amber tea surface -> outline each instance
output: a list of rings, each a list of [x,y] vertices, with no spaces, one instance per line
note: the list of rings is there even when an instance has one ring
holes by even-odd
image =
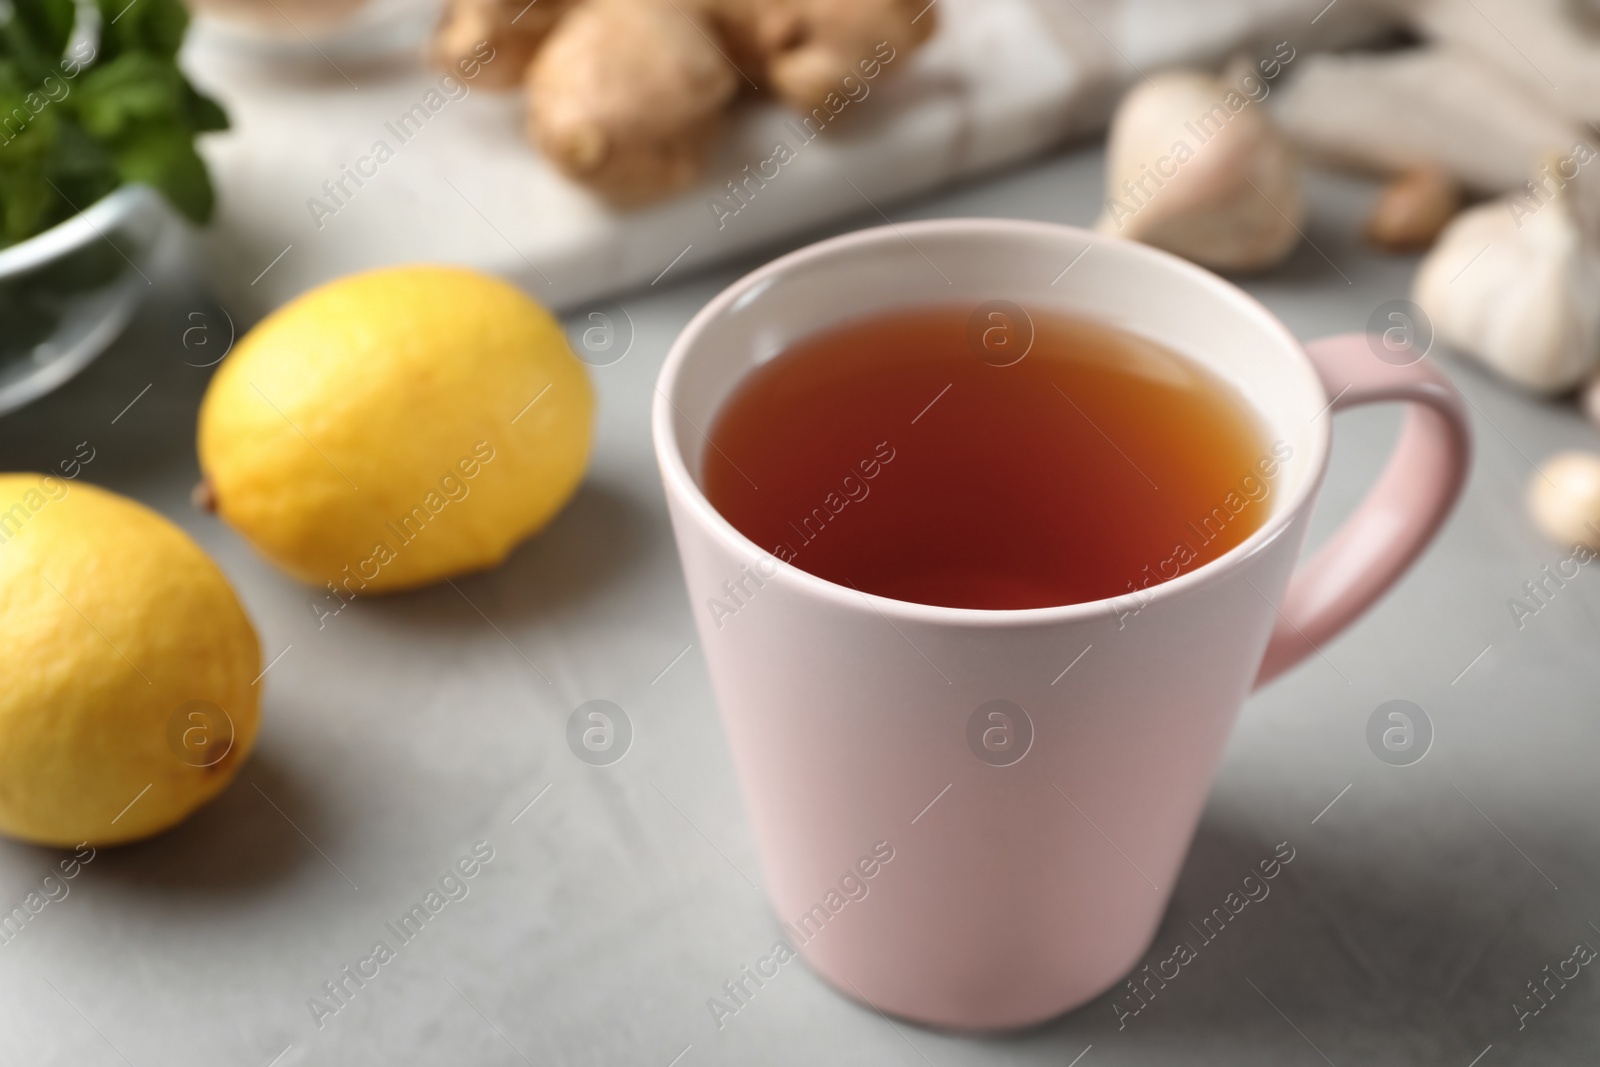
[[[1192,360],[1156,343],[1090,319],[1042,310],[948,305],[905,309],[843,324],[803,339],[749,373],[715,417],[703,463],[702,486],[714,508],[761,548],[818,577],[885,597],[931,605],[988,609],[1036,608],[1130,595],[1201,566],[1243,541],[1266,521],[1287,445],[1268,443],[1253,411],[1231,386]]]

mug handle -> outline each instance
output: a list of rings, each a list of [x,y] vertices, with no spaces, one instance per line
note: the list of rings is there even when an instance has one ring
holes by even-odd
[[[1320,339],[1305,346],[1331,403],[1321,417],[1362,404],[1398,401],[1409,404],[1409,413],[1389,462],[1364,500],[1322,548],[1292,575],[1255,683],[1258,688],[1295,664],[1356,619],[1403,574],[1437,532],[1463,489],[1470,459],[1470,426],[1463,399],[1446,377],[1430,364],[1420,361],[1400,367],[1375,358],[1376,347],[1363,332]]]

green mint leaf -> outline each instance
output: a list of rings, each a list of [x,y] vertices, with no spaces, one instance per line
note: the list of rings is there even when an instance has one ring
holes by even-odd
[[[135,124],[154,122],[177,125],[182,122],[185,101],[181,77],[175,66],[147,53],[129,52],[81,75],[75,93],[68,98],[87,131],[99,139],[116,139]]]
[[[143,52],[169,60],[174,58],[181,44],[188,19],[187,11],[178,0],[97,0],[102,19],[101,28],[101,52],[106,61],[131,52]]]
[[[177,210],[198,223],[210,218],[215,194],[193,140],[198,133],[228,128],[223,107],[189,83],[175,62],[189,16],[179,0],[0,0],[0,246],[27,238],[89,206],[124,182],[140,181],[159,189]],[[99,46],[93,51],[83,47],[66,56],[81,1],[99,15]]]
[[[124,181],[145,183],[161,191],[174,207],[193,222],[203,223],[209,220],[214,206],[214,193],[204,164],[195,150],[192,136],[184,129],[156,127],[140,133],[118,148],[116,153],[117,171]]]

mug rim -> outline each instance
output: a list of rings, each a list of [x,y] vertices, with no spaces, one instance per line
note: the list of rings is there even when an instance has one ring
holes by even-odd
[[[1234,283],[1181,257],[1141,243],[1065,224],[1013,218],[953,217],[869,227],[817,241],[773,259],[725,287],[692,317],[674,340],[657,377],[652,405],[652,442],[667,491],[677,496],[701,525],[737,555],[778,560],[777,573],[768,579],[795,582],[798,590],[843,607],[860,608],[862,601],[885,618],[918,623],[993,627],[1076,622],[1100,616],[1135,593],[1045,607],[1006,609],[948,607],[897,599],[838,584],[779,559],[735,528],[709,501],[688,468],[674,432],[674,418],[683,417],[674,399],[682,371],[707,327],[737,301],[775,277],[811,263],[878,243],[908,241],[919,234],[981,238],[1003,234],[1055,241],[1065,237],[1106,247],[1118,254],[1144,260],[1151,267],[1185,274],[1219,299],[1240,308],[1278,339],[1325,396],[1320,378],[1301,341],[1266,306]],[[1314,497],[1325,474],[1331,436],[1331,415],[1312,426],[1312,451],[1307,475],[1280,508],[1250,536],[1221,555],[1174,578],[1140,589],[1141,608],[1219,581],[1277,540]]]

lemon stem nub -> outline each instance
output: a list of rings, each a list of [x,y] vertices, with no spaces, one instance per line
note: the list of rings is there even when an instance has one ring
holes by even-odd
[[[202,476],[201,480],[191,489],[191,502],[194,507],[209,514],[215,514],[217,509],[217,499],[214,485],[208,476]]]

